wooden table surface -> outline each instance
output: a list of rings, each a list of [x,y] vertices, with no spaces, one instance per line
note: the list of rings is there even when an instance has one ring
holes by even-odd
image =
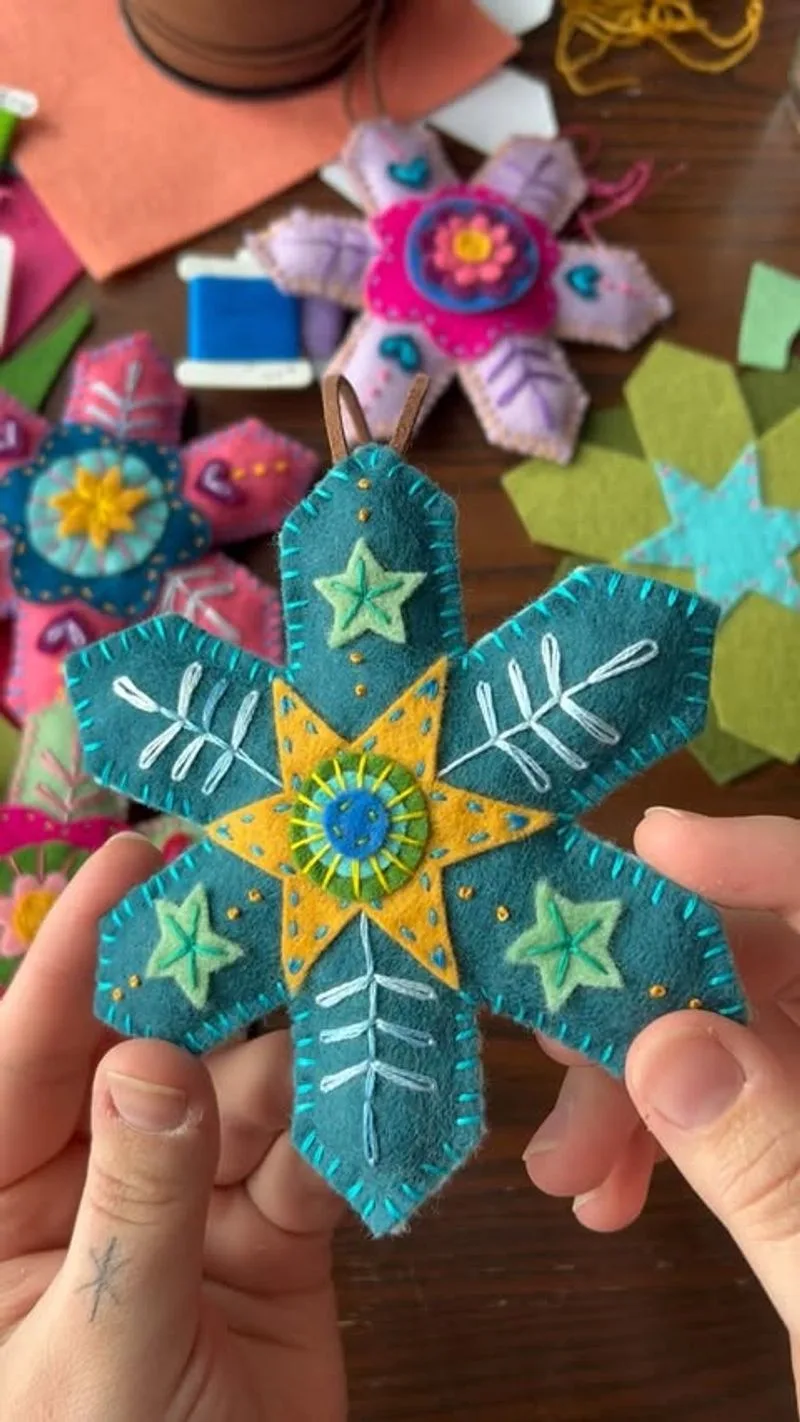
[[[528,1036],[495,1019],[487,1024],[485,1054],[491,1132],[481,1152],[402,1237],[373,1244],[354,1224],[344,1228],[336,1251],[342,1323],[349,1364],[353,1422],[656,1422],[791,1422],[793,1410],[784,1337],[754,1281],[721,1229],[691,1197],[669,1167],[661,1167],[644,1219],[619,1237],[591,1236],[575,1223],[568,1202],[539,1197],[527,1181],[520,1158],[530,1134],[549,1109],[559,1076]],[[650,155],[670,178],[636,207],[604,227],[606,240],[638,248],[677,301],[669,336],[726,358],[734,358],[740,309],[750,263],[758,257],[800,272],[800,139],[785,105],[786,74],[800,26],[796,0],[771,0],[760,47],[735,73],[714,79],[685,72],[660,53],[630,55],[642,80],[642,93],[578,100],[552,75],[553,25],[527,38],[521,63],[552,80],[561,122],[595,126],[603,138],[603,172],[614,177],[636,158]],[[498,482],[512,458],[487,447],[462,396],[451,390],[421,432],[413,458],[459,500],[466,598],[471,633],[477,636],[543,590],[557,557],[530,544]],[[591,816],[591,827],[627,846],[642,810],[651,803],[677,804],[719,815],[799,811],[798,769],[771,766],[726,789],[716,788],[687,753],[649,772]],[[174,358],[184,353],[184,294],[171,255],[101,287],[84,283],[97,314],[95,338],[148,327]],[[200,430],[253,413],[324,450],[317,391],[282,394],[200,393],[194,417]],[[574,362],[599,405],[616,402],[633,357],[573,348]],[[230,252],[242,228],[259,224],[283,205],[279,200],[195,245]],[[315,180],[291,197],[327,207],[337,200]],[[271,575],[273,553],[264,545],[245,552],[254,566]],[[733,22],[742,5],[718,6]],[[475,159],[463,151],[465,173]]]

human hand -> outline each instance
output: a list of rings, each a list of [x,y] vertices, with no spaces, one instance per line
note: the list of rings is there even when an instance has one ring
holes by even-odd
[[[237,1044],[201,1062],[172,1046],[152,1040],[121,1041],[91,1017],[97,920],[135,884],[158,870],[161,857],[142,837],[127,833],[110,841],[80,871],[49,914],[0,1007],[0,1391],[3,1418],[103,1422],[342,1422],[346,1413],[345,1386],[330,1267],[330,1241],[341,1205],[290,1144],[287,1127],[292,1092],[290,1052],[285,1031]]]
[[[533,1138],[524,1159],[532,1181],[549,1194],[575,1196],[574,1210],[581,1223],[594,1230],[618,1230],[637,1216],[645,1201],[658,1146],[673,1160],[693,1188],[728,1229],[759,1278],[791,1335],[796,1379],[800,1380],[800,869],[800,822],[774,817],[715,820],[661,809],[650,812],[636,830],[636,852],[659,871],[724,906],[727,930],[755,1019],[750,1028],[698,1011],[678,1012],[652,1023],[636,1040],[627,1059],[625,1085],[563,1053],[554,1043],[544,1044],[551,1055],[570,1064],[556,1107]]]

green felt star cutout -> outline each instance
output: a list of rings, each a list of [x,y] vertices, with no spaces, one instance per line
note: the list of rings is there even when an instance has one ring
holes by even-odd
[[[334,609],[334,621],[328,640],[331,649],[342,646],[366,632],[372,632],[394,643],[405,643],[406,635],[402,606],[425,578],[425,573],[385,569],[373,555],[365,539],[360,538],[353,547],[346,568],[341,574],[317,578],[313,585]]]
[[[579,986],[596,989],[623,989],[624,983],[610,952],[609,945],[623,907],[620,900],[584,902],[574,902],[555,892],[545,880],[539,880],[535,893],[536,924],[517,938],[506,951],[507,961],[519,966],[535,966],[540,973],[547,1006],[552,1013],[558,1011]]]
[[[145,977],[172,978],[195,1007],[203,1007],[207,1001],[212,974],[233,963],[242,956],[242,947],[216,933],[211,926],[206,890],[198,883],[179,905],[164,899],[154,904],[161,933],[145,969]]]

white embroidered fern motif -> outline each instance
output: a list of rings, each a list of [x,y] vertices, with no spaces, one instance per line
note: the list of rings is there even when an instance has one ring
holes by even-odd
[[[395,996],[411,998],[416,1001],[435,1002],[438,996],[433,986],[410,979],[384,975],[375,970],[366,915],[362,914],[359,921],[360,936],[365,959],[365,972],[359,976],[316,995],[315,1001],[322,1010],[329,1010],[352,998],[365,993],[367,997],[367,1017],[337,1028],[323,1029],[319,1035],[320,1043],[329,1045],[365,1039],[366,1055],[357,1062],[322,1077],[319,1090],[325,1095],[363,1077],[362,1137],[365,1160],[373,1168],[379,1161],[379,1147],[374,1104],[374,1093],[378,1080],[403,1090],[425,1094],[437,1092],[437,1082],[432,1076],[399,1068],[382,1059],[379,1049],[380,1037],[395,1039],[417,1050],[432,1049],[437,1044],[430,1033],[384,1018],[378,1011],[378,995],[380,990]]]
[[[199,564],[185,570],[173,572],[166,578],[159,607],[160,612],[177,612],[196,624],[202,622],[217,635],[227,641],[238,644],[242,641],[239,631],[211,602],[211,598],[229,596],[235,592],[234,583],[219,578],[215,582],[213,568],[208,564]]]
[[[628,646],[573,685],[565,688],[562,683],[560,646],[554,634],[548,633],[542,637],[540,649],[549,695],[540,705],[534,706],[529,686],[522,668],[515,658],[507,663],[507,675],[521,717],[520,721],[504,730],[500,730],[492,687],[488,681],[479,682],[475,690],[476,699],[488,735],[486,740],[458,757],[437,773],[442,779],[459,767],[492,750],[505,754],[517,767],[535,791],[541,793],[551,788],[551,777],[538,760],[515,741],[524,732],[531,732],[555,755],[571,769],[581,771],[588,768],[588,761],[568,745],[543,722],[556,709],[571,720],[591,739],[604,746],[619,744],[621,734],[615,726],[582,707],[577,699],[587,689],[619,676],[633,672],[653,660],[659,653],[659,645],[651,639],[644,639]]]
[[[215,679],[208,692],[198,721],[189,717],[193,702],[205,669],[201,662],[194,661],[182,673],[175,710],[163,705],[126,676],[115,678],[112,684],[113,694],[143,714],[159,716],[168,722],[167,726],[145,745],[138,759],[139,769],[149,770],[176,740],[186,733],[192,737],[179,752],[171,766],[170,779],[178,784],[186,780],[206,744],[216,748],[220,753],[202,783],[201,794],[211,795],[221,784],[234,764],[240,762],[280,789],[282,783],[270,770],[253,759],[243,747],[262,693],[254,689],[247,692],[240,701],[229,739],[214,732],[213,725],[218,708],[230,686],[227,678]]]
[[[174,402],[167,397],[156,395],[137,398],[136,394],[142,373],[141,361],[131,361],[126,368],[124,389],[121,394],[103,380],[93,380],[88,387],[92,399],[86,404],[86,415],[122,440],[130,436],[143,437],[160,423],[160,410],[171,408]]]

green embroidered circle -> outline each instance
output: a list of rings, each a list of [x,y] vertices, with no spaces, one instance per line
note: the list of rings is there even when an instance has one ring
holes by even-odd
[[[430,829],[427,800],[415,777],[400,764],[380,755],[345,751],[319,765],[300,788],[290,821],[289,844],[291,856],[298,869],[340,900],[374,902],[399,889],[412,878],[423,857]]]

